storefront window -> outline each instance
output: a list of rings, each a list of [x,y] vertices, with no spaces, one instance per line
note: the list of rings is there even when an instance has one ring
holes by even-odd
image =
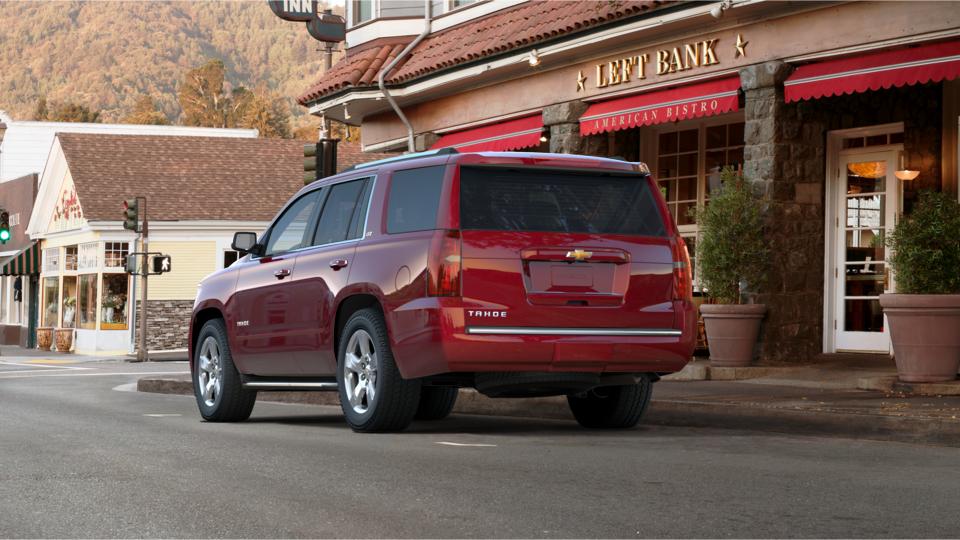
[[[62,299],[62,304],[63,308],[62,313],[62,327],[69,328],[76,328],[77,286],[77,276],[63,276]]]
[[[129,252],[129,244],[126,242],[107,242],[105,245],[105,267],[110,268],[124,268],[125,260]]]
[[[48,277],[44,278],[43,289],[43,309],[41,325],[45,327],[53,327],[57,325],[59,298],[59,277]]]
[[[101,329],[108,330],[127,330],[128,288],[128,274],[103,274],[103,287]]]
[[[699,130],[695,128],[659,134],[658,165],[658,178],[660,189],[667,201],[670,211],[678,225],[695,224],[694,218],[690,214],[690,210],[696,206],[698,195]]]
[[[78,310],[79,314],[79,327],[86,329],[96,329],[97,289],[97,274],[84,274],[79,276]]]

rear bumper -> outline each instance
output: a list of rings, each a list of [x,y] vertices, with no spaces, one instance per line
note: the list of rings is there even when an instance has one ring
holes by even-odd
[[[691,302],[675,302],[678,323],[675,328],[528,328],[485,326],[466,326],[464,309],[459,298],[422,298],[394,310],[388,318],[393,352],[402,375],[409,378],[456,372],[493,372],[516,371],[618,373],[672,373],[680,370],[689,362],[694,349],[696,332],[695,309]]]

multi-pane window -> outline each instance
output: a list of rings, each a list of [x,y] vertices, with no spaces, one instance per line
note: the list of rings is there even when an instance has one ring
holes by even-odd
[[[97,288],[98,274],[81,274],[78,280],[78,299],[79,327],[86,329],[95,329],[97,320]]]
[[[129,244],[126,242],[106,242],[104,249],[104,266],[108,268],[121,268],[124,266],[126,257],[129,253]]]
[[[108,330],[127,330],[128,304],[128,275],[124,273],[103,273],[103,286],[101,302],[101,329]]]
[[[99,265],[99,252],[100,244],[97,242],[90,242],[79,245],[79,260],[78,267],[80,271],[93,270],[95,272]]]
[[[43,251],[43,269],[44,273],[54,273],[59,271],[59,248],[49,248],[44,250]]]
[[[65,247],[63,263],[63,269],[67,271],[76,271],[78,263],[78,249],[76,245]]]
[[[696,271],[696,243],[698,231],[695,216],[690,212],[700,204],[707,204],[711,193],[720,188],[720,171],[727,166],[737,169],[742,168],[744,141],[744,122],[725,122],[712,120],[698,123],[686,123],[660,129],[656,135],[656,167],[658,183],[670,211],[687,243],[693,267],[694,287],[699,290],[699,280]]]
[[[352,21],[353,25],[356,25],[374,18],[374,0],[352,0]]]
[[[690,214],[690,210],[696,207],[698,199],[699,145],[699,130],[694,128],[660,133],[658,139],[658,180],[660,189],[668,203],[669,210],[679,225],[694,224],[694,219]]]

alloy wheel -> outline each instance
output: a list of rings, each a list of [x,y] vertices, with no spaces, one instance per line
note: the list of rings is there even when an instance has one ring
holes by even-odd
[[[368,411],[376,398],[377,392],[377,382],[378,360],[372,337],[367,331],[360,329],[352,334],[348,343],[343,364],[345,389],[349,403],[355,412],[362,415]]]
[[[202,343],[199,356],[198,368],[198,382],[203,402],[209,407],[214,406],[222,391],[223,381],[221,354],[219,344],[214,336],[208,336]]]

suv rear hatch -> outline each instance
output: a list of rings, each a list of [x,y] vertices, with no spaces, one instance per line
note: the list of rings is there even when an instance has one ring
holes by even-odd
[[[677,255],[683,242],[669,234],[654,185],[646,174],[591,170],[551,170],[517,167],[464,165],[459,175],[462,252],[462,287],[468,332],[478,334],[609,335],[673,335],[668,330],[674,328],[674,298],[683,293],[677,290],[677,272],[682,283],[684,259]]]

